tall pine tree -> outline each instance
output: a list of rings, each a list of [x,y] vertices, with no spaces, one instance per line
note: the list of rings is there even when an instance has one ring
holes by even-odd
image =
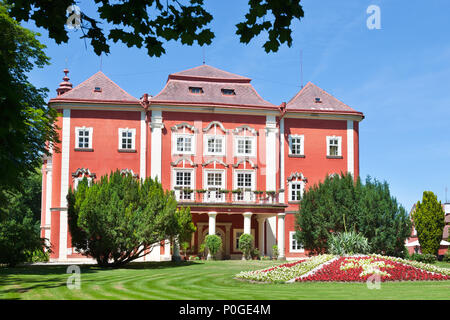
[[[443,231],[445,224],[445,215],[440,200],[438,203],[437,197],[432,191],[424,191],[423,194],[422,202],[418,201],[414,212],[413,213],[413,219],[415,228],[417,232],[418,238],[421,248],[422,254],[437,254],[442,239]]]

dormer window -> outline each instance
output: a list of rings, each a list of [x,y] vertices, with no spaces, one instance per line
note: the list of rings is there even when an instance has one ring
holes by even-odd
[[[320,97],[316,97],[315,99],[315,103],[321,103],[322,102]]]
[[[94,92],[101,92],[101,90],[102,92],[101,87],[95,87],[94,90]]]
[[[191,94],[203,94],[203,89],[200,87],[189,87],[189,90]]]
[[[232,96],[236,95],[235,90],[233,89],[221,89],[221,91],[223,95]]]

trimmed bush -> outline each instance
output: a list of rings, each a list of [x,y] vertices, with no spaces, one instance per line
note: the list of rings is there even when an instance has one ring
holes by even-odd
[[[436,261],[436,256],[432,254],[421,254],[415,253],[411,255],[411,259],[415,261],[426,263],[435,263]]]
[[[211,255],[211,258],[214,258],[215,255],[219,250],[222,245],[222,241],[220,237],[216,235],[207,235],[205,239],[205,243]]]
[[[248,260],[252,258],[253,240],[253,239],[252,235],[243,233],[239,239],[239,249],[242,251],[244,260],[245,259]]]
[[[277,245],[273,245],[272,247],[272,251],[273,257],[274,259],[278,259],[279,253],[278,247]]]
[[[346,232],[331,234],[328,239],[328,252],[332,254],[339,255],[365,254],[369,253],[370,249],[370,246],[368,242],[368,239],[361,234],[351,231],[350,232]]]

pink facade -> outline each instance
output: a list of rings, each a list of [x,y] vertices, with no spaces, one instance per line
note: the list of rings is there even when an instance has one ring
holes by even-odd
[[[58,90],[58,96],[50,100],[49,105],[62,113],[57,122],[62,134],[58,152],[43,161],[42,236],[48,238],[53,247],[52,259],[60,261],[82,257],[72,247],[67,225],[67,212],[65,196],[70,185],[75,188],[78,180],[85,176],[94,180],[117,169],[132,173],[140,178],[149,177],[158,178],[165,189],[173,190],[180,206],[190,206],[198,231],[192,236],[191,246],[195,252],[207,234],[215,233],[223,238],[223,248],[219,254],[224,258],[241,258],[236,239],[243,233],[251,233],[261,254],[271,256],[273,245],[278,245],[281,258],[293,258],[307,254],[292,238],[295,227],[295,214],[303,191],[329,174],[348,172],[359,176],[359,122],[364,118],[363,114],[354,110],[311,83],[307,84],[291,101],[276,106],[264,100],[253,87],[250,79],[208,66],[202,66],[169,75],[166,85],[159,94],[153,97],[143,96],[140,100],[131,96],[100,72],[73,88],[66,75]],[[163,243],[142,260],[159,260],[170,259],[170,244]]]

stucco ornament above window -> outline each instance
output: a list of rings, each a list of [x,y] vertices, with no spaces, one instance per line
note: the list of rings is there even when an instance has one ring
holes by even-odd
[[[245,158],[247,159],[242,159],[237,162],[238,163],[231,165],[235,168],[238,168],[241,163],[248,162],[251,166],[253,169],[258,167],[257,166],[257,165],[252,162],[254,161],[250,161],[252,160]]]
[[[187,123],[182,123],[175,125],[172,127],[171,128],[172,132],[176,132],[180,129],[184,128],[188,128],[190,130],[194,133],[198,133],[198,129],[194,127],[194,126]]]
[[[203,168],[204,167],[210,164],[216,162],[214,163],[218,163],[224,166],[225,167],[226,167],[230,166],[221,160],[219,159],[211,159],[202,164]]]
[[[131,174],[133,178],[138,178],[138,174],[135,174],[132,169],[129,169],[128,168],[120,170],[120,174],[123,175]]]
[[[302,173],[295,172],[291,174],[287,179],[289,181],[295,180],[293,179],[300,180],[306,182],[307,182],[307,177],[306,179]]]
[[[203,133],[204,131],[205,133],[209,131],[213,126],[219,126],[224,133],[228,133],[229,131],[230,130],[226,129],[225,128],[221,122],[217,121],[213,121],[209,123],[207,127],[203,129]]]
[[[89,169],[87,168],[78,168],[73,174],[72,172],[72,177],[75,178],[81,177],[85,177],[96,178],[96,174],[95,173],[91,173]]]
[[[191,157],[181,157],[179,158],[175,161],[170,163],[172,167],[173,166],[177,166],[180,162],[184,161],[188,162],[191,166],[195,167],[199,166],[193,162],[190,158]]]
[[[244,130],[248,130],[249,131],[254,135],[258,135],[258,134],[257,130],[247,125],[242,125],[240,126],[239,126],[232,131],[236,134],[237,134]]]

